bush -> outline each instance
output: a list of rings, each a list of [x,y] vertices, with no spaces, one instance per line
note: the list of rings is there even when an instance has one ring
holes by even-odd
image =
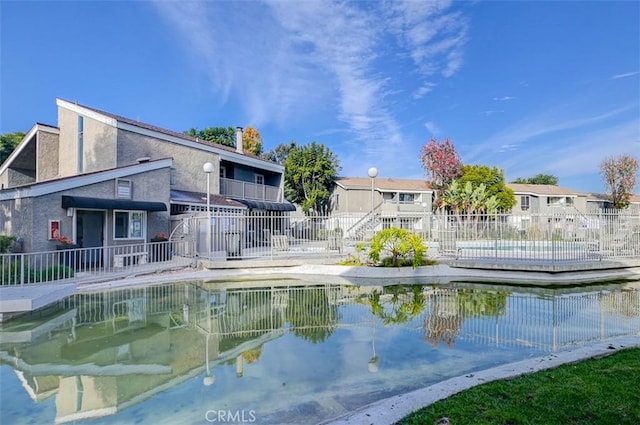
[[[363,242],[359,242],[355,248],[356,252],[355,255],[349,254],[348,253],[347,258],[339,263],[341,265],[347,265],[360,266],[364,265],[364,264],[361,258],[361,254],[365,249],[367,245]]]
[[[54,265],[47,268],[38,270],[32,270],[32,282],[42,282],[70,278],[74,276],[74,269],[71,268],[65,265]]]
[[[389,228],[376,233],[372,239],[369,251],[369,258],[376,264],[386,266],[398,267],[411,265],[414,268],[425,264],[425,256],[427,248],[423,240],[417,235],[405,229],[397,228]]]
[[[21,262],[13,262],[3,263],[1,274],[2,272],[2,283],[6,285],[19,284],[21,276]]]
[[[44,269],[35,269],[25,267],[25,278],[24,282],[29,283],[44,282],[70,278],[74,276],[74,270],[68,266],[62,265],[54,265]],[[2,284],[7,285],[21,284],[21,263],[18,261],[8,263],[4,264],[0,272],[2,275]]]
[[[18,239],[14,236],[12,236],[0,235],[0,253],[8,253],[10,252],[14,242]]]

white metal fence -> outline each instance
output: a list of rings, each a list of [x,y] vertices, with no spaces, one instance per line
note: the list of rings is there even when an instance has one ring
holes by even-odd
[[[162,268],[194,265],[199,260],[221,261],[256,258],[267,259],[298,257],[338,259],[355,252],[358,244],[367,242],[379,230],[394,227],[405,228],[422,236],[428,247],[427,255],[506,262],[513,261],[556,263],[624,258],[640,258],[640,215],[636,212],[599,211],[592,213],[568,213],[516,215],[455,215],[426,213],[385,215],[373,213],[307,217],[299,214],[244,215],[219,213],[173,216],[171,238],[166,242],[156,242],[107,247],[70,249],[45,252],[0,254],[0,285],[25,284],[110,274],[119,275],[148,272]]]
[[[405,228],[422,236],[429,248],[428,255],[451,256],[462,259],[472,259],[558,262],[600,260],[606,258],[640,258],[640,214],[615,211],[604,211],[577,214],[574,210],[567,213],[517,215],[503,214],[484,215],[418,214],[397,214],[390,216],[379,214],[350,214],[308,217],[294,214],[287,216],[253,215],[249,216],[217,214],[206,216],[176,218],[174,225],[187,230],[196,250],[201,257],[221,259],[294,256],[298,255],[333,256],[353,252],[358,243],[368,241],[379,230],[394,227]]]
[[[17,285],[83,278],[88,279],[99,277],[105,275],[128,275],[136,273],[146,273],[170,267],[185,267],[193,264],[194,258],[190,254],[193,250],[189,248],[189,241],[182,240],[136,244],[107,247],[61,249],[54,251],[4,254],[0,255],[0,285]]]

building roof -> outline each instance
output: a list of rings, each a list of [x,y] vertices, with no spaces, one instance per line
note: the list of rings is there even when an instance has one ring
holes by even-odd
[[[508,183],[507,187],[511,188],[516,194],[525,194],[549,196],[588,196],[588,193],[558,186],[553,185],[531,184],[526,184]]]
[[[432,191],[430,183],[424,180],[412,179],[384,178],[375,178],[374,184],[376,189],[380,191],[398,191],[419,192]],[[371,179],[363,177],[340,177],[336,179],[336,184],[346,189],[371,189]]]
[[[186,135],[182,133],[170,130],[160,127],[142,122],[98,109],[71,101],[63,99],[59,99],[65,102],[70,103],[123,123],[124,123],[151,131],[178,138],[188,141],[198,143],[204,146],[214,146],[215,148],[227,151],[231,153],[239,154],[269,163],[274,163],[273,161],[267,160],[247,152],[240,153],[236,151],[236,148],[208,141]]]
[[[604,202],[612,202],[611,200],[612,198],[610,194],[595,193],[591,193],[587,198],[587,201]],[[630,202],[634,204],[640,204],[640,195],[638,195],[632,194],[630,198]]]
[[[171,203],[178,203],[193,204],[206,205],[206,193],[202,192],[187,191],[183,190],[171,189],[170,192]],[[246,205],[243,204],[225,195],[211,194],[210,197],[210,205],[218,207],[226,207],[247,209]]]

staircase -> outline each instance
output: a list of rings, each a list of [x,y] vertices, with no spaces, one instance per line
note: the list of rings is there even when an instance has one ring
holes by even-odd
[[[346,238],[355,241],[362,241],[371,239],[373,235],[375,230],[381,223],[381,221],[378,215],[375,210],[366,215],[347,230],[345,234]]]

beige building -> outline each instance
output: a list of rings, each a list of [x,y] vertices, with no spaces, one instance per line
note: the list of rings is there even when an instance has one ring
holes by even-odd
[[[511,183],[506,185],[513,190],[515,195],[516,203],[512,210],[512,214],[518,215],[523,214],[552,214],[569,210],[585,212],[587,207],[587,203],[588,193],[552,185],[520,184]]]
[[[58,242],[55,236],[65,236],[81,248],[99,247],[146,242],[159,232],[169,233],[170,215],[205,211],[208,204],[213,211],[247,214],[254,212],[278,214],[296,209],[283,198],[284,167],[244,152],[242,127],[236,128],[236,146],[232,147],[206,142],[169,130],[57,98],[58,126],[35,124],[0,168],[0,233],[20,237],[24,251],[52,251]],[[207,174],[202,167],[205,163],[212,164]]]
[[[419,232],[427,231],[430,227],[433,191],[429,183],[423,180],[409,179],[379,178],[341,177],[336,180],[330,198],[330,215],[335,222],[334,227],[340,227],[347,237],[361,237],[369,233],[388,227],[400,227]]]

